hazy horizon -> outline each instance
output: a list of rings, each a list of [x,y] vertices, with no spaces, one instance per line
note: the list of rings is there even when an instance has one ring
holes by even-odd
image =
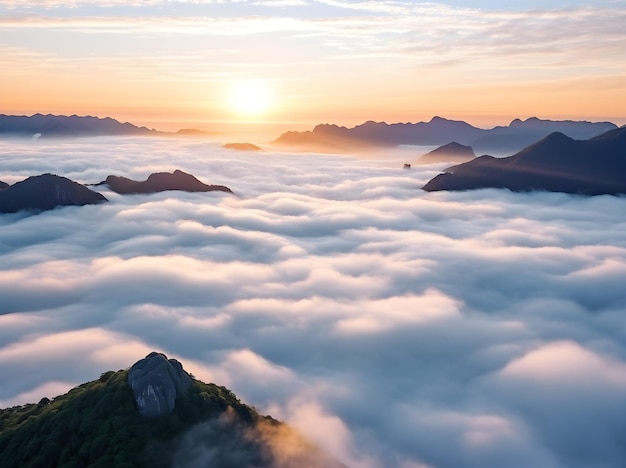
[[[241,142],[248,142],[260,145],[265,149],[284,151],[288,149],[274,146],[273,142],[284,133],[294,131],[299,132],[312,131],[316,125],[324,124],[339,125],[331,121],[311,123],[299,122],[245,122],[229,121],[225,122],[213,121],[129,121],[131,124],[163,132],[175,132],[186,129],[200,130],[207,133],[203,135],[188,135],[192,138],[201,138],[207,141],[213,141],[222,143]],[[463,120],[476,128],[489,129],[499,126],[508,126],[514,119],[490,125],[482,125],[470,120]],[[413,151],[426,153],[438,145],[400,145],[412,147]],[[514,152],[493,150],[489,152],[495,156],[508,156]],[[95,115],[95,113],[87,113],[83,115],[73,114],[68,115],[88,116],[102,118],[116,118],[108,115]],[[293,152],[310,151],[311,148],[300,148],[292,145],[288,150]],[[442,117],[449,120],[457,120],[441,115],[434,115],[422,122],[427,122],[436,117]],[[389,121],[384,122],[389,124],[400,123],[416,123],[421,122],[416,120],[403,122]],[[336,150],[341,152],[358,156],[358,152],[351,150]],[[347,129],[375,120],[369,119],[358,123],[353,126],[347,125]],[[538,118],[542,120],[553,120],[535,116],[524,118],[515,117],[515,119],[526,120],[530,118]],[[362,147],[363,157],[369,157],[370,150]],[[620,127],[620,120],[607,121]],[[331,150],[327,148],[318,150],[323,153]],[[579,121],[593,122],[592,120],[583,118]],[[44,113],[39,112],[34,114],[19,114],[29,116]],[[127,121],[116,119],[123,124]]]

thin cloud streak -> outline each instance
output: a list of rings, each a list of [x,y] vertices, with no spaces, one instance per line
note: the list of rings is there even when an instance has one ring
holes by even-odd
[[[126,34],[149,33],[163,34],[244,36],[265,33],[317,33],[329,38],[342,38],[367,41],[366,48],[374,42],[391,51],[398,51],[398,46],[405,45],[399,49],[414,53],[420,50],[436,52],[452,52],[491,57],[494,53],[501,56],[533,54],[538,56],[562,54],[572,50],[590,59],[597,59],[598,53],[607,60],[611,50],[619,53],[618,46],[624,38],[623,24],[625,12],[621,9],[590,8],[521,12],[495,12],[445,7],[429,7],[386,17],[364,16],[320,18],[265,16],[217,18],[208,16],[175,16],[161,17],[139,16],[65,17],[33,16],[13,16],[0,19],[0,25],[9,28],[38,28],[78,32],[86,34]],[[364,47],[352,42],[351,48]],[[416,45],[413,49],[409,44],[414,41]]]
[[[228,120],[235,114],[223,98],[233,80],[254,77],[273,84],[275,102],[266,120],[334,121],[355,124],[369,119],[398,121],[430,118],[434,113],[456,118],[478,112],[510,118],[535,115],[544,117],[621,118],[618,103],[625,91],[622,78],[626,73],[625,36],[626,10],[617,4],[529,10],[496,10],[410,2],[330,2],[268,6],[260,2],[168,3],[156,7],[143,4],[119,6],[48,3],[60,6],[8,9],[0,18],[0,48],[7,62],[0,84],[8,92],[7,111],[69,113],[97,111],[104,114],[132,113],[122,118],[138,120],[134,116],[181,115],[183,120]],[[31,91],[27,92],[21,76],[31,76]],[[614,83],[611,88],[587,85],[596,81]],[[542,108],[528,108],[530,102],[542,103]],[[94,96],[91,84],[103,91]]]

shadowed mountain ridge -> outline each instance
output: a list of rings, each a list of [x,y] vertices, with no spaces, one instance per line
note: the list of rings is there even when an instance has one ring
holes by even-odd
[[[425,191],[453,190],[463,190],[483,188],[505,188],[516,191],[540,190],[589,195],[612,194],[626,194],[626,126],[587,140],[575,140],[561,133],[553,133],[542,140],[507,158],[495,158],[488,156],[482,156],[466,163],[454,166],[429,181],[424,187]]]

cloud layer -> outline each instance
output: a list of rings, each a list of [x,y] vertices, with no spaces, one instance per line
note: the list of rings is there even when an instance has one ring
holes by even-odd
[[[89,184],[116,173],[141,180],[156,170],[184,169],[207,183],[228,185],[236,195],[167,193],[127,196],[105,191],[110,204],[64,208],[34,216],[0,215],[0,372],[4,377],[0,397],[2,407],[54,395],[108,370],[127,367],[154,349],[181,360],[196,377],[229,387],[243,400],[295,426],[349,467],[475,466],[554,467],[620,466],[626,463],[626,350],[624,276],[626,272],[625,199],[616,197],[583,198],[553,193],[521,194],[492,190],[458,193],[423,193],[419,188],[438,171],[438,166],[403,171],[401,163],[422,154],[384,155],[366,160],[345,156],[270,153],[248,154],[221,149],[218,144],[198,140],[104,139],[63,142],[0,142],[0,179],[12,183],[34,173],[52,172]]]

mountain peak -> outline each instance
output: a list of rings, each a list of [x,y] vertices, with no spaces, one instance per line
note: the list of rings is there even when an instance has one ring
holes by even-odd
[[[421,164],[429,164],[443,162],[450,162],[461,163],[469,161],[475,158],[475,154],[473,150],[470,146],[460,144],[457,142],[452,142],[439,147],[419,158],[418,163]]]
[[[141,415],[148,418],[159,416],[173,411],[177,397],[185,392],[190,386],[192,382],[191,376],[184,370],[181,363],[174,359],[168,359],[166,355],[156,352],[152,352],[144,358],[134,364],[130,369],[128,375],[128,383],[133,391],[137,407]]]
[[[83,185],[61,176],[48,173],[36,176],[32,176],[22,181],[5,188],[0,193],[0,213],[12,213],[24,210],[35,211],[43,211],[53,209],[59,206],[95,204],[108,201],[104,196],[87,188]]]
[[[524,154],[536,150],[540,148],[545,148],[551,152],[562,152],[562,146],[577,141],[572,138],[559,131],[551,133],[539,141],[532,145],[519,152],[518,154]]]

